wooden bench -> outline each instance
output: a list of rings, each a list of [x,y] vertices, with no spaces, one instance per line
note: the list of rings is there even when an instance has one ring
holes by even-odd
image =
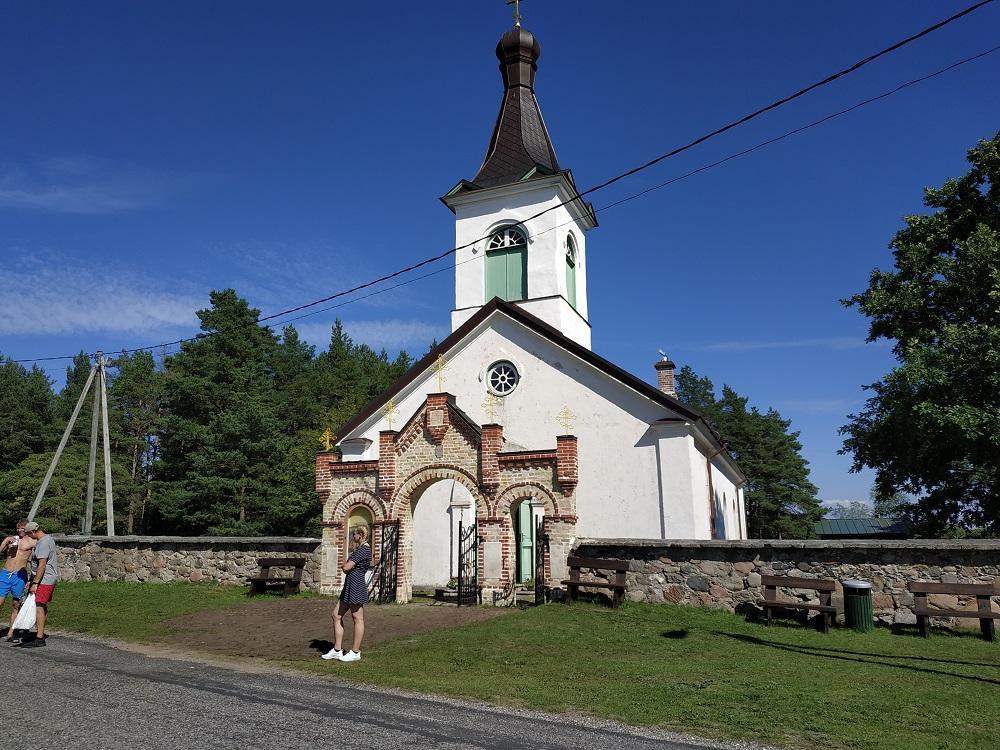
[[[587,558],[571,556],[567,559],[570,572],[570,578],[561,582],[567,587],[567,601],[575,600],[580,587],[591,588],[601,588],[611,590],[612,607],[617,608],[624,599],[626,587],[626,572],[629,566],[628,561],[609,559]],[[583,580],[580,576],[581,568],[586,568],[615,571],[614,581],[598,580]]]
[[[248,579],[250,586],[249,596],[264,593],[268,587],[282,587],[283,596],[287,597],[289,593],[298,593],[306,558],[261,558],[258,560],[260,567],[260,571],[256,577]],[[283,569],[292,569],[292,575],[279,575],[273,574],[273,569]]]
[[[914,596],[914,609],[921,635],[926,638],[930,636],[930,617],[979,618],[983,638],[991,642],[995,640],[995,620],[1000,619],[1000,614],[991,610],[992,597],[999,594],[997,583],[975,584],[942,583],[921,581],[915,581],[908,584],[908,589]],[[928,604],[928,594],[944,594],[960,596],[975,596],[978,609],[972,610],[931,609]]]
[[[767,625],[772,625],[774,609],[791,609],[821,612],[820,628],[824,633],[828,632],[838,611],[832,604],[832,595],[836,588],[836,581],[829,579],[811,579],[787,576],[773,576],[761,575],[761,584],[764,588],[763,606],[765,611]],[[810,604],[801,602],[781,601],[777,599],[777,591],[779,587],[812,590],[818,591],[819,604]]]

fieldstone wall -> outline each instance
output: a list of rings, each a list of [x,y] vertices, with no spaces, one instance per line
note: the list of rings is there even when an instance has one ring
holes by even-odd
[[[109,580],[156,582],[183,580],[194,582],[211,581],[234,585],[246,585],[246,580],[259,572],[258,557],[303,557],[307,559],[302,576],[302,588],[319,592],[321,543],[319,539],[278,537],[162,537],[142,536],[90,537],[53,535],[59,550],[60,579],[64,581]]]
[[[907,590],[907,582],[920,580],[950,583],[988,583],[1000,576],[1000,540],[781,541],[777,540],[715,541],[683,541],[626,539],[581,539],[576,542],[573,555],[630,560],[626,596],[631,601],[679,603],[741,612],[757,605],[764,598],[759,576],[768,575],[835,579],[839,583],[833,600],[843,616],[842,580],[859,579],[872,582],[875,620],[883,624],[914,624],[913,597]],[[975,608],[975,599],[945,595],[929,595],[929,606],[942,609]],[[790,601],[818,601],[815,591],[779,588],[779,598],[788,597]],[[978,629],[978,620],[943,620],[937,623]],[[993,608],[1000,613],[1000,598],[994,596]]]

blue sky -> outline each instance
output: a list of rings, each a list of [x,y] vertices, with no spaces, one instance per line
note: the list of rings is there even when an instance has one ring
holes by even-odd
[[[18,359],[151,344],[191,334],[210,289],[232,286],[267,314],[330,294],[453,246],[453,216],[438,200],[458,179],[476,174],[500,103],[501,87],[493,49],[511,18],[502,0],[286,4],[246,1],[204,3],[9,3],[0,26],[0,93],[6,105],[0,123],[0,352]],[[965,172],[966,149],[1000,128],[999,53],[824,125],[598,215],[602,225],[588,236],[589,298],[595,351],[652,382],[657,349],[794,420],[822,500],[867,499],[872,476],[848,474],[850,458],[836,455],[846,415],[864,404],[862,387],[893,365],[887,345],[865,345],[866,321],[837,301],[864,288],[871,268],[891,265],[887,244],[906,214],[921,212],[921,188]],[[839,69],[962,8],[966,2],[720,3],[525,1],[522,13],[543,46],[536,91],[561,164],[586,188]],[[597,208],[998,44],[1000,8],[990,6],[822,90],[592,197]],[[295,324],[322,347],[338,314],[357,341],[418,353],[448,332],[454,277],[443,262],[442,273]],[[57,382],[63,364],[44,363]]]

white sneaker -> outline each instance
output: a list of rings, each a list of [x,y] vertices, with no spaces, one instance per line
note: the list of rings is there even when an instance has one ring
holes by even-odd
[[[344,655],[343,651],[335,648],[331,648],[327,653],[321,655],[321,659],[327,660],[342,659],[343,655]]]
[[[339,661],[346,662],[353,662],[361,660],[361,653],[351,650],[344,653],[338,657]]]

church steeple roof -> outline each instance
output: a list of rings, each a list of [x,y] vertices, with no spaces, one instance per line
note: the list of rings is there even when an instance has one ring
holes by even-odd
[[[472,181],[477,188],[488,188],[520,181],[533,171],[548,175],[559,172],[560,168],[534,92],[534,80],[541,46],[530,32],[518,26],[503,35],[496,48],[505,89],[502,104],[483,164]]]

